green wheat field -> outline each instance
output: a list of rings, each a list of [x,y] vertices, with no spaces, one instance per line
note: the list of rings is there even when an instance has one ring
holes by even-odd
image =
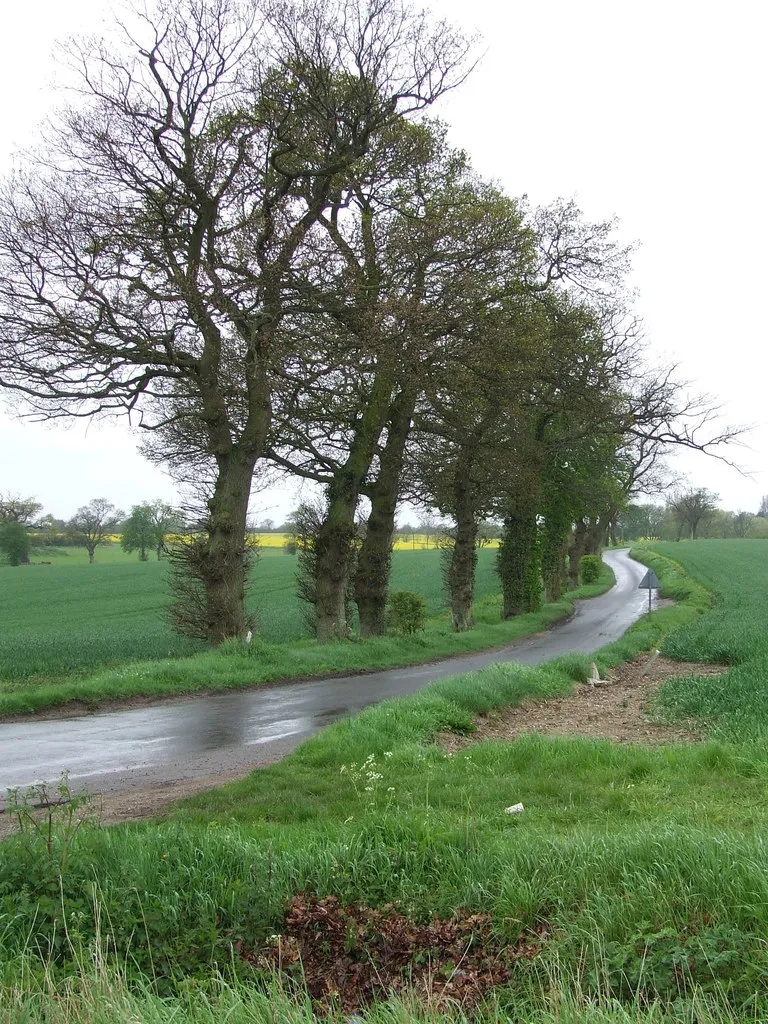
[[[125,555],[117,544],[99,548],[95,565],[88,565],[84,549],[50,548],[43,554],[33,554],[33,563],[48,559],[53,563],[14,567],[0,566],[0,680],[65,675],[133,661],[156,660],[193,654],[200,647],[174,634],[167,617],[167,566],[165,562],[139,562],[136,555]],[[310,636],[296,592],[296,559],[277,549],[264,548],[252,576],[249,606],[256,617],[258,634],[267,643],[290,643]],[[393,590],[413,590],[425,596],[428,616],[434,616],[445,610],[445,597],[441,585],[439,552],[432,550],[393,552]],[[498,581],[493,571],[495,550],[480,549],[476,595],[478,601],[499,593]]]

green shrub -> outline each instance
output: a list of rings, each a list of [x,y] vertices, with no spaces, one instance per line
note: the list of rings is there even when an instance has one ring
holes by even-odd
[[[29,539],[26,528],[23,524],[14,522],[0,523],[0,550],[5,556],[11,566],[16,566],[29,562]]]
[[[586,555],[581,558],[580,565],[580,570],[581,580],[583,584],[590,584],[595,582],[599,579],[602,569],[602,559],[596,555]]]
[[[388,604],[389,611],[388,620],[389,627],[394,631],[401,634],[413,634],[424,629],[426,610],[425,600],[423,596],[409,591],[398,591],[391,594]]]

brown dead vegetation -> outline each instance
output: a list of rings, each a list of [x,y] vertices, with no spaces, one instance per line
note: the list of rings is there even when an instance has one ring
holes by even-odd
[[[294,980],[309,991],[315,1010],[324,1014],[332,1010],[350,1013],[391,995],[412,996],[436,1010],[459,1006],[470,1013],[494,987],[508,983],[516,963],[534,959],[549,936],[549,928],[542,923],[524,931],[513,945],[505,944],[494,931],[489,914],[458,913],[446,921],[436,917],[428,924],[418,925],[388,905],[380,911],[356,904],[343,906],[335,895],[321,899],[301,893],[293,897],[286,912],[281,933],[255,952],[240,948],[240,955],[257,968]]]

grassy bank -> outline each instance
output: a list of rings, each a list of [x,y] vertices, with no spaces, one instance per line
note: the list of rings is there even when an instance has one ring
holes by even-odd
[[[8,1001],[3,1013],[3,1024],[125,1024],[311,1024],[338,1024],[345,1017],[335,1012],[314,1014],[308,999],[291,997],[282,986],[272,983],[259,992],[230,978],[215,979],[208,991],[197,991],[188,995],[159,999],[150,984],[130,986],[112,972],[101,974],[91,971],[75,989],[42,983],[33,996],[27,991]],[[490,1004],[473,1015],[478,1024],[735,1024],[746,1019],[726,998],[700,996],[689,1005],[647,1005],[639,998],[634,1005],[572,989],[556,975],[534,998],[503,1008]],[[414,999],[406,1001],[397,998],[377,1003],[354,1016],[354,1021],[366,1024],[466,1024],[467,1016],[458,1009],[442,1012]]]
[[[661,689],[656,714],[698,718],[707,742],[654,748],[595,740],[522,735],[514,743],[483,742],[450,757],[433,741],[438,730],[470,731],[477,711],[566,692],[585,669],[585,659],[571,657],[536,668],[506,665],[440,682],[411,697],[378,705],[317,735],[280,764],[182,804],[163,823],[81,830],[71,843],[58,825],[51,847],[34,836],[12,838],[0,863],[0,977],[11,1021],[169,1020],[310,1021],[309,1004],[298,988],[289,1000],[273,978],[253,970],[246,956],[286,928],[285,903],[300,891],[377,908],[392,907],[416,922],[462,914],[490,914],[498,943],[515,943],[532,928],[544,936],[535,956],[516,962],[505,985],[491,991],[479,1021],[751,1021],[768,1019],[768,852],[766,848],[768,756],[760,725],[768,718],[765,684],[768,548],[741,549],[737,542],[705,542],[642,553],[680,603],[645,617],[597,659],[605,666],[650,645],[697,660],[725,660],[731,671],[713,680],[671,680]],[[369,1008],[363,1019],[408,1024],[440,1015],[408,1001]],[[349,934],[344,953],[352,967],[375,953]],[[707,582],[707,590],[687,578],[683,566]],[[519,816],[504,813],[518,801],[526,808]]]
[[[540,612],[501,622],[501,596],[494,592],[486,575],[492,570],[492,554],[483,550],[485,573],[475,606],[476,628],[463,634],[452,632],[448,612],[442,610],[439,585],[439,552],[400,553],[398,564],[410,573],[425,573],[420,581],[416,576],[396,577],[395,584],[406,582],[429,595],[428,608],[433,610],[423,631],[412,636],[392,636],[319,645],[311,639],[297,639],[283,643],[268,643],[260,634],[250,646],[234,643],[186,657],[172,657],[128,662],[99,671],[33,675],[11,672],[8,652],[23,641],[6,635],[5,676],[0,678],[0,716],[36,712],[76,701],[95,707],[104,702],[136,697],[159,696],[244,687],[280,680],[373,670],[416,663],[492,648],[548,628],[571,613],[574,599],[596,596],[613,586],[613,572],[605,565],[599,581],[572,592],[562,601],[544,606]],[[39,635],[33,627],[35,618],[27,619],[28,660],[47,657],[48,646],[52,663],[60,663],[73,642],[41,625]],[[81,628],[87,631],[87,621],[73,597],[70,616],[80,615]],[[293,567],[293,560],[281,555],[272,561]],[[426,574],[425,567],[435,574],[435,579]],[[87,575],[95,567],[83,566]],[[24,616],[23,608],[13,614]],[[97,599],[105,604],[104,594]]]

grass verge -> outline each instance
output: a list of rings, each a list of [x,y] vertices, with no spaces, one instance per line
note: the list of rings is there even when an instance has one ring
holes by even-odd
[[[274,981],[259,991],[234,979],[218,976],[204,989],[169,998],[160,998],[150,984],[128,986],[124,978],[90,968],[77,985],[54,986],[50,981],[40,984],[34,994],[24,991],[10,998],[4,1009],[3,1024],[135,1024],[140,1021],[149,1024],[337,1024],[344,1019],[366,1024],[466,1024],[467,1016],[458,1009],[446,1012],[430,1007],[415,992],[411,1000],[394,999],[379,1002],[352,1017],[331,1013],[315,1014],[307,996],[299,997]],[[560,984],[555,976],[539,998],[526,999],[513,1007],[501,1008],[493,1000],[472,1016],[476,1024],[734,1024],[745,1019],[725,998],[700,996],[687,1005],[646,1005],[639,999],[629,1006],[608,996],[595,995]]]
[[[157,697],[240,688],[278,681],[371,671],[414,664],[497,647],[551,627],[572,613],[574,600],[597,596],[612,588],[616,578],[606,564],[599,580],[569,593],[562,601],[545,605],[541,611],[500,622],[501,598],[488,595],[475,604],[476,627],[467,633],[454,633],[446,613],[428,619],[424,632],[411,636],[390,636],[320,645],[312,640],[270,645],[257,638],[249,647],[235,642],[189,657],[133,662],[82,677],[65,676],[51,681],[37,681],[33,679],[0,680],[0,717],[41,712],[75,702],[95,708],[104,703],[139,697]]]

